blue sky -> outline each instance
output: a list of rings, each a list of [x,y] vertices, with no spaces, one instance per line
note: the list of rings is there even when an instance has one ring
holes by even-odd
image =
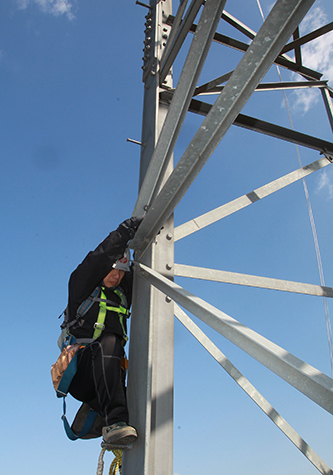
[[[11,475],[59,474],[61,470],[85,475],[95,473],[100,449],[99,440],[70,442],[65,435],[60,420],[62,404],[54,395],[49,368],[58,356],[59,315],[66,305],[68,276],[87,253],[132,212],[137,198],[140,150],[126,138],[140,140],[143,90],[141,75],[145,9],[128,0],[71,0],[2,0],[0,7],[1,195],[1,268],[3,338],[1,374],[1,472]],[[176,321],[175,328],[175,423],[174,474],[197,475],[202,473],[311,475],[318,472]],[[309,283],[320,284],[311,229],[302,183],[291,186],[177,243],[175,250],[176,262]],[[178,283],[328,375],[330,368],[323,301],[319,298],[178,278]],[[295,146],[232,126],[174,213],[176,226],[298,168]],[[332,467],[332,416],[306,398],[219,335],[200,325],[218,346],[325,461]],[[307,178],[327,286],[333,287],[332,231],[333,167],[329,166]],[[332,134],[318,89],[306,93],[287,92],[294,129],[332,142]],[[244,113],[282,125],[290,126],[282,92],[256,92],[245,106]],[[331,33],[303,52],[305,66],[320,70],[333,88],[333,41]],[[199,83],[218,76],[236,66],[242,55],[214,44]],[[257,31],[262,21],[256,1],[228,1],[226,10]],[[333,20],[332,0],[317,0],[304,23],[303,33]],[[179,159],[203,118],[188,114],[175,149],[175,162]],[[300,148],[303,165],[319,159],[318,152]],[[69,417],[74,416],[78,403],[69,401]],[[279,80],[274,66],[267,75],[267,80]],[[265,16],[273,2],[261,1]],[[221,23],[219,31],[231,35],[231,28]],[[182,55],[174,70],[175,82],[179,74]],[[292,78],[289,72],[280,70],[284,81]],[[106,456],[106,472],[111,458]]]

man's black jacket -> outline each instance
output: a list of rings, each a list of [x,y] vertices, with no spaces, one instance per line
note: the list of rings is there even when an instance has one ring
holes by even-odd
[[[97,286],[101,285],[104,278],[112,269],[114,262],[123,256],[128,241],[130,237],[124,230],[120,228],[110,233],[106,239],[98,245],[94,251],[89,252],[83,261],[70,276],[69,283],[69,295],[68,306],[69,322],[75,318],[78,307],[89,297]],[[95,302],[78,324],[75,324],[69,332],[77,338],[92,338],[94,330],[93,326],[97,319],[99,311],[99,303]],[[106,316],[104,333],[111,333],[123,337],[123,330],[120,323],[118,314],[115,312],[108,311]],[[120,285],[127,299],[127,308],[131,306],[132,292],[132,282],[133,278],[132,271],[125,273]],[[105,288],[104,292],[107,299],[119,305],[121,301],[118,295],[111,289]],[[126,317],[124,324],[126,330]]]

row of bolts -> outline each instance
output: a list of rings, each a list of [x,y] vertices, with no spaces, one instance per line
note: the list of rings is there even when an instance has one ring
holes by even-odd
[[[152,17],[152,13],[150,10],[146,16],[145,15],[146,20],[145,25],[146,26],[145,33],[145,38],[144,43],[145,47],[143,49],[144,54],[143,58],[144,64],[142,67],[143,71],[147,71],[147,64],[148,62],[151,58],[151,54],[150,54],[152,38],[151,34],[152,30],[152,24],[153,20]],[[163,28],[163,31],[162,38],[166,41],[162,43],[165,47],[168,36],[167,34],[168,30],[167,28]]]

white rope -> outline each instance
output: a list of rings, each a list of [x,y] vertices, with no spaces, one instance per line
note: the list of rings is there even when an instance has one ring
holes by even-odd
[[[97,471],[96,475],[103,475],[104,463],[103,459],[104,455],[106,449],[102,447],[101,452],[98,460],[98,464]]]
[[[303,186],[307,204],[308,211],[314,242],[320,279],[321,286],[325,286],[325,281],[324,276],[321,256],[316,228],[313,213],[309,194],[307,186],[304,177],[303,180]],[[333,354],[332,331],[331,325],[328,305],[327,298],[323,297],[326,326],[328,341],[329,352],[331,372],[333,378]],[[287,110],[290,123],[292,130],[294,130],[292,119],[288,102],[285,90],[283,90],[284,98]],[[301,168],[302,166],[301,158],[299,148],[297,144],[295,144],[298,159],[299,165]],[[261,5],[259,0],[257,0],[257,4],[261,15],[264,22],[265,19]],[[278,65],[276,65],[277,70],[279,77],[280,83],[282,80],[280,69]]]

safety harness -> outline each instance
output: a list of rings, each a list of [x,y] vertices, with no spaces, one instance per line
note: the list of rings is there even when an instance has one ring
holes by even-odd
[[[107,299],[105,293],[105,287],[99,285],[92,293],[80,306],[77,311],[75,318],[69,322],[68,315],[68,308],[63,312],[65,317],[62,326],[61,324],[62,332],[58,341],[58,344],[62,352],[55,365],[52,365],[52,372],[63,354],[72,350],[73,346],[77,346],[77,350],[83,348],[100,336],[105,328],[105,322],[108,310],[117,313],[123,333],[123,337],[122,344],[125,345],[128,339],[126,333],[124,319],[129,317],[130,313],[127,307],[127,302],[126,295],[119,286],[114,292],[120,299],[121,303],[118,304]],[[71,383],[77,371],[77,364],[78,350],[69,358],[68,365],[62,375],[57,387],[55,386],[57,397],[63,397],[63,413],[62,418],[65,431],[70,440],[76,440],[79,438],[88,438],[91,430],[97,418],[98,413],[90,409],[85,419],[82,430],[78,434],[74,432],[66,417],[66,398]],[[76,339],[70,332],[71,328],[82,319],[95,302],[99,302],[99,311],[97,319],[94,325],[94,330],[93,337],[89,339]],[[127,358],[121,358],[121,367],[127,370]]]
[[[123,331],[123,339],[127,342],[128,338],[126,334],[124,322],[124,317],[128,318],[130,314],[128,309],[126,307],[126,297],[124,293],[119,289],[115,289],[114,292],[120,299],[122,305],[114,306],[108,305],[109,302],[112,303],[112,302],[108,301],[104,293],[105,287],[101,287],[101,293],[99,301],[99,313],[96,321],[94,325],[94,330],[93,339],[98,338],[101,334],[105,327],[105,320],[107,311],[118,313],[119,320]]]

